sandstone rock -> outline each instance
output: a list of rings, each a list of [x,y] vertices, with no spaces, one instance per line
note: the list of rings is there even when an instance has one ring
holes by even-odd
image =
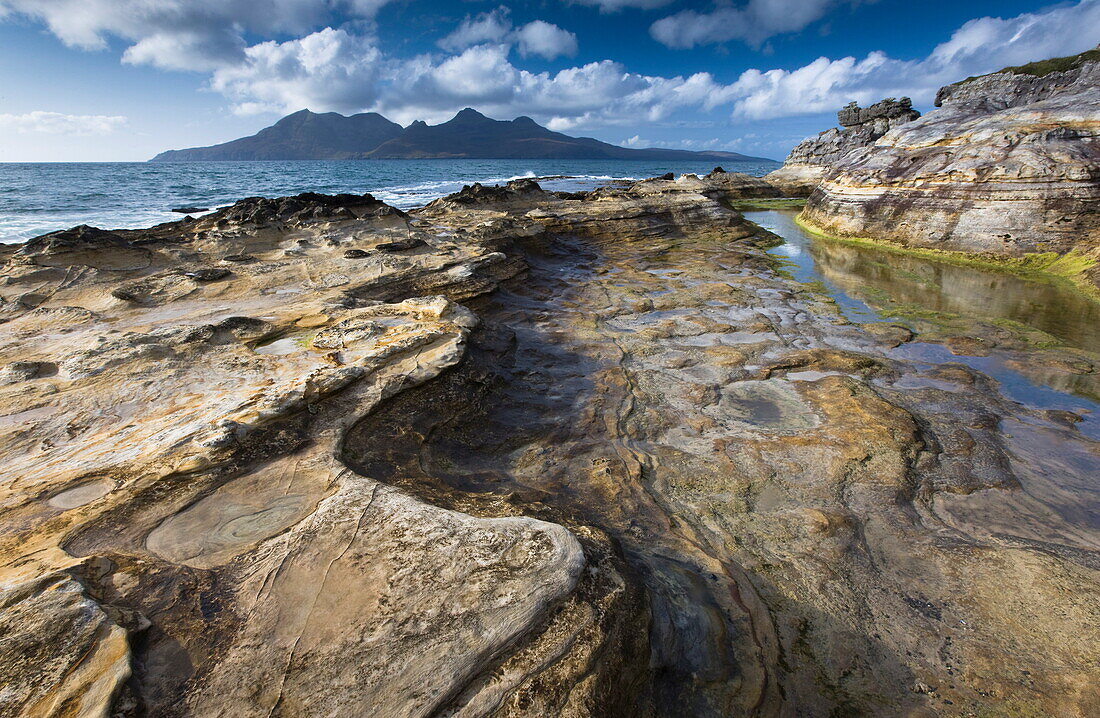
[[[832,128],[805,140],[795,147],[787,157],[783,167],[767,175],[766,181],[780,189],[785,196],[808,196],[824,177],[829,169],[838,164],[852,151],[873,144],[892,129],[918,118],[920,113],[912,109],[910,98],[897,99],[888,98],[867,108],[861,108],[855,103],[851,103],[838,112],[838,122],[843,129]]]
[[[1073,70],[1040,78],[1001,72],[942,90],[942,107],[887,134],[871,146],[849,152],[833,164],[805,210],[804,218],[826,231],[836,235],[881,238],[916,246],[1019,256],[1031,252],[1075,252],[1094,258],[1100,250],[1100,216],[1094,210],[1100,195],[1100,144],[1096,130],[1100,109],[1100,62],[1087,62]]]
[[[996,73],[971,78],[940,88],[935,99],[935,107],[941,107],[945,105],[967,106],[974,110],[995,111],[1038,102],[1064,91],[1081,81],[1083,75],[1087,76],[1095,72],[1095,68],[1089,66],[1100,60],[1100,45],[1098,48],[1072,58],[1064,58],[1069,66],[1065,70],[1048,72],[1035,66],[1044,64],[1042,62],[1027,66],[1006,69]],[[1031,74],[1037,71],[1042,74]]]
[[[913,109],[910,98],[903,98],[899,100],[892,98],[887,98],[866,108],[860,108],[857,103],[852,102],[839,111],[837,116],[839,124],[843,127],[854,127],[880,119],[891,120],[900,120],[899,124],[917,119],[921,114]]]
[[[1091,715],[1098,706],[1090,687],[1100,643],[1088,482],[1071,493],[1058,485],[1099,460],[1075,422],[1002,398],[984,375],[959,363],[932,370],[889,349],[914,337],[902,325],[867,328],[845,323],[810,290],[781,275],[757,245],[761,233],[724,201],[737,193],[776,191],[757,179],[716,171],[562,196],[523,182],[500,188],[470,188],[406,215],[361,197],[248,200],[216,217],[116,232],[82,230],[32,242],[7,256],[0,292],[0,587],[0,712],[32,715],[158,715],[601,716],[911,714],[940,710],[944,699],[979,715],[1022,706],[1039,715]],[[1053,349],[1014,357],[1078,376],[1094,371],[1094,362]],[[250,255],[228,281],[200,281],[228,255]],[[123,303],[110,296],[121,286],[141,300]]]
[[[484,227],[465,244],[433,252],[396,211],[383,211],[373,199],[301,197],[240,203],[219,217],[119,234],[84,227],[32,241],[5,267],[4,306],[9,312],[0,337],[0,411],[14,419],[0,425],[0,445],[11,481],[0,492],[0,579],[8,590],[0,600],[4,711],[26,715],[106,715],[131,669],[127,631],[109,616],[149,614],[134,693],[126,698],[150,714],[208,713],[310,715],[347,712],[422,715],[432,713],[544,623],[555,607],[574,592],[586,560],[573,534],[559,526],[522,517],[485,520],[430,506],[347,470],[336,458],[346,425],[398,392],[429,380],[461,359],[475,316],[436,293],[476,296],[524,266],[496,251],[524,233],[518,222]],[[84,272],[32,306],[13,301],[66,261],[98,268],[138,246],[142,264],[114,262],[109,273]],[[396,263],[362,263],[356,277],[342,276],[345,241],[423,250]],[[196,571],[237,587],[192,603],[159,602]],[[89,590],[65,574],[91,562],[107,568],[82,576]],[[232,283],[212,281],[229,275],[216,261],[243,257]],[[309,257],[289,257],[277,251],[308,239]],[[348,301],[330,302],[332,286],[341,286]],[[332,631],[343,621],[346,640],[333,640]],[[124,309],[110,296],[130,297]]]
[[[0,369],[0,383],[15,383],[39,378],[47,375],[52,372],[56,371],[57,366],[49,362],[35,361],[15,361]]]
[[[228,269],[223,267],[212,267],[199,269],[192,271],[185,271],[184,275],[198,282],[211,282],[226,278],[233,273]]]
[[[57,572],[0,590],[0,674],[4,680],[4,688],[0,693],[0,714],[32,717],[61,715],[87,717],[111,715],[115,696],[130,674],[130,653],[125,631],[113,622],[99,605],[87,597],[82,586],[66,574]]]
[[[425,242],[418,237],[410,236],[409,239],[387,242],[376,245],[375,249],[379,251],[388,252],[393,252],[404,251],[418,247],[425,246]]]

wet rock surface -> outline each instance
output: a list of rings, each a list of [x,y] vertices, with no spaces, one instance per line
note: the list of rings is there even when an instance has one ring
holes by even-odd
[[[850,324],[822,294],[785,276],[766,248],[776,239],[729,208],[726,200],[769,192],[766,184],[719,171],[570,195],[547,193],[531,182],[464,190],[408,215],[357,195],[249,200],[196,220],[114,233],[82,228],[32,241],[10,256],[0,288],[0,446],[6,466],[0,490],[0,713],[19,715],[719,716],[724,715],[1089,715],[1097,710],[1099,500],[1090,480],[1100,465],[1100,450],[1071,416],[1012,401],[976,368],[927,361],[907,347],[952,347],[919,342],[909,327]],[[1041,358],[1080,378],[1098,366],[1085,354],[1045,346]],[[1028,366],[1033,348],[1012,344],[1012,360]],[[225,275],[215,274],[229,255],[250,255]],[[991,337],[988,352],[1004,352],[1005,339]]]
[[[1098,699],[1084,684],[1096,670],[1093,650],[1068,627],[1091,619],[1096,520],[1080,514],[1063,548],[1031,542],[1063,521],[1032,525],[1062,491],[1034,478],[1047,461],[1023,458],[1013,432],[1041,416],[973,388],[968,370],[917,391],[905,382],[926,370],[892,357],[889,348],[913,339],[907,328],[872,333],[842,321],[814,297],[770,275],[765,257],[752,244],[675,236],[587,242],[560,236],[528,256],[531,273],[474,305],[483,320],[467,360],[448,376],[399,397],[353,429],[345,445],[352,464],[435,502],[452,500],[496,515],[549,510],[556,521],[597,525],[615,538],[649,594],[654,674],[648,695],[654,715],[782,715],[795,707],[804,714],[959,715],[1013,704],[1040,711],[1088,712]],[[1073,484],[1098,466],[1097,442],[1045,425],[1043,438],[1073,449],[1080,464],[1049,473]],[[1010,531],[991,530],[990,509],[1020,522]],[[1006,431],[995,418],[1019,411],[1026,415]],[[1027,589],[1010,597],[996,587],[1022,581]],[[1057,695],[1049,700],[1034,681],[1040,672]],[[954,511],[987,506],[960,525]],[[1095,493],[1077,495],[1095,508]]]

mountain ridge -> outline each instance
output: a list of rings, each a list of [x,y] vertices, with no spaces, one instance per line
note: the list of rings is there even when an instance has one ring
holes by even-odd
[[[508,121],[491,119],[471,108],[465,108],[448,121],[437,125],[429,125],[419,120],[403,128],[377,113],[362,113],[350,116],[301,110],[285,117],[254,135],[210,146],[164,151],[150,160],[158,162],[181,161],[344,160],[391,159],[593,159],[774,161],[733,152],[621,147],[586,137],[574,137],[545,128],[526,115]]]

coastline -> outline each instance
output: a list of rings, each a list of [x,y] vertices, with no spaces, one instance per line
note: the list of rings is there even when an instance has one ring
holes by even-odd
[[[110,231],[81,226],[34,239],[7,257],[0,345],[0,404],[7,408],[6,452],[14,481],[0,492],[12,509],[0,539],[0,576],[19,585],[18,611],[38,617],[12,631],[16,656],[91,612],[101,632],[73,648],[52,639],[50,661],[70,667],[89,654],[131,655],[139,673],[133,696],[150,715],[181,705],[195,715],[270,708],[283,699],[363,713],[434,713],[524,697],[560,716],[577,695],[598,715],[707,715],[719,703],[734,713],[792,705],[919,708],[943,699],[977,712],[1021,700],[1045,710],[1064,675],[1087,677],[1100,642],[1089,597],[1096,580],[1071,572],[1092,536],[1079,518],[1100,496],[1049,470],[1066,456],[1089,477],[1099,465],[1100,406],[1088,399],[1100,361],[1056,347],[1035,347],[1001,326],[929,337],[892,323],[837,316],[845,305],[806,286],[764,250],[782,237],[729,207],[791,205],[759,198],[761,179],[715,172],[581,192],[551,192],[529,178],[498,186],[473,185],[407,212],[366,194],[247,198],[200,217],[138,230]],[[20,691],[83,690],[83,673],[43,681],[41,662],[12,668]],[[169,664],[181,649],[195,657],[188,682],[143,667]],[[1035,632],[1020,639],[1013,620],[1024,602],[1036,608]],[[55,607],[51,580],[64,570],[63,591],[84,603]],[[945,624],[954,627],[950,652],[911,650],[941,640]],[[1026,684],[989,667],[1009,663],[1030,671]],[[995,590],[1024,578],[1032,590],[1020,596]],[[705,687],[694,678],[700,659],[712,667]],[[991,528],[1017,541],[1008,546],[986,540]],[[1066,668],[1054,673],[1043,662],[1053,653]],[[126,677],[111,673],[104,683],[119,691]],[[838,625],[850,650],[835,652]],[[1034,540],[1065,535],[1064,547]],[[251,688],[278,684],[278,696]],[[868,569],[866,551],[883,559]]]
[[[394,206],[408,211],[459,190],[466,184],[503,184],[514,179],[558,178],[545,181],[546,190],[585,191],[619,180],[629,182],[670,172],[704,174],[713,168],[714,162],[653,162],[633,159],[606,161],[508,160],[374,160],[369,162],[297,160],[289,161],[130,163],[26,163],[0,164],[0,243],[14,243],[81,224],[120,229],[138,229],[183,218],[170,210],[181,207],[224,208],[243,198],[252,196],[281,197],[308,191],[329,194],[368,192]],[[727,164],[726,169],[756,175],[764,175],[778,164]],[[65,197],[64,203],[57,200],[58,192]]]

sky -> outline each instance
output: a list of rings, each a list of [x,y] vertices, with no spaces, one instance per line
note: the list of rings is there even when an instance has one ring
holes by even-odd
[[[937,88],[960,79],[1035,60],[1078,53],[1100,44],[1100,0],[1072,0],[1054,3],[1011,0],[530,0],[526,2],[459,0],[0,0],[0,161],[144,161],[162,150],[213,144],[249,135],[296,110],[381,113],[404,126],[418,119],[438,124],[468,105],[498,120],[527,115],[555,130],[627,146],[727,150],[781,160],[799,140],[835,124],[835,111],[852,99],[865,105],[889,96],[910,96],[919,110],[930,111]]]

